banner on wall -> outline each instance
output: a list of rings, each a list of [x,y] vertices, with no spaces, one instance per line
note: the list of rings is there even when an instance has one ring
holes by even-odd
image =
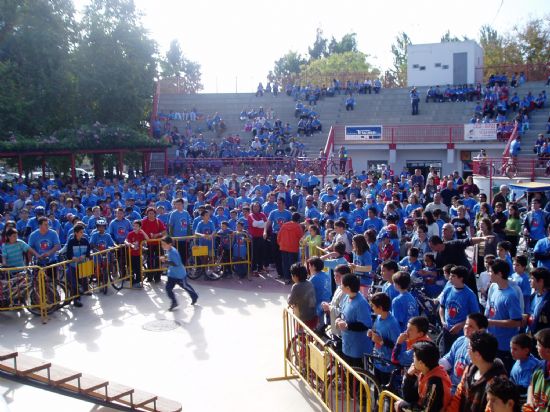
[[[380,140],[382,139],[382,125],[368,125],[366,126],[345,126],[345,140],[352,141]]]
[[[474,124],[464,124],[464,141],[490,140],[497,140],[497,123],[478,123]]]

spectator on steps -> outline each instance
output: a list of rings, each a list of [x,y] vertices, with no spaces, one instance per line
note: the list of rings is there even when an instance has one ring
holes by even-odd
[[[418,115],[418,111],[419,101],[420,100],[416,87],[413,87],[411,91],[410,90],[410,95],[412,110],[412,115]]]

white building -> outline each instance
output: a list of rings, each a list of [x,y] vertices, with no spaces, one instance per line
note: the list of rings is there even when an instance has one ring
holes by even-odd
[[[450,42],[427,44],[409,45],[407,49],[407,74],[408,86],[433,86],[438,85],[443,86],[449,84],[453,85],[464,84],[473,84],[482,80],[482,70],[475,70],[483,66],[483,50],[474,40],[469,40],[458,42]]]

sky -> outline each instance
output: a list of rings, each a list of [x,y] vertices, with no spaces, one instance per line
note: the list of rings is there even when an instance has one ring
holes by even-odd
[[[359,50],[371,56],[368,61],[383,70],[392,66],[391,46],[397,34],[402,31],[408,34],[414,44],[439,42],[441,37],[447,30],[458,37],[465,36],[477,40],[480,27],[487,23],[502,33],[532,18],[550,16],[550,0],[464,0],[460,1],[436,0],[396,0],[383,2],[342,0],[335,1],[319,0],[280,0],[267,3],[251,0],[202,0],[196,1],[174,0],[135,0],[136,5],[143,13],[143,23],[157,43],[162,54],[166,52],[172,39],[178,39],[186,57],[201,64],[204,92],[253,92],[260,81],[265,83],[267,74],[276,60],[291,49],[305,55],[315,39],[316,28],[321,27],[325,37],[340,39],[345,33],[356,32]],[[74,0],[77,9],[82,10],[89,0]]]

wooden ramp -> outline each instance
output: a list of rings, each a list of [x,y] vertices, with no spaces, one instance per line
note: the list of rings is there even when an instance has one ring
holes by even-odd
[[[143,391],[80,372],[69,369],[13,351],[8,350],[0,347],[0,376],[45,389],[68,396],[122,410],[148,411],[155,412],[180,412],[182,408],[181,404]]]

